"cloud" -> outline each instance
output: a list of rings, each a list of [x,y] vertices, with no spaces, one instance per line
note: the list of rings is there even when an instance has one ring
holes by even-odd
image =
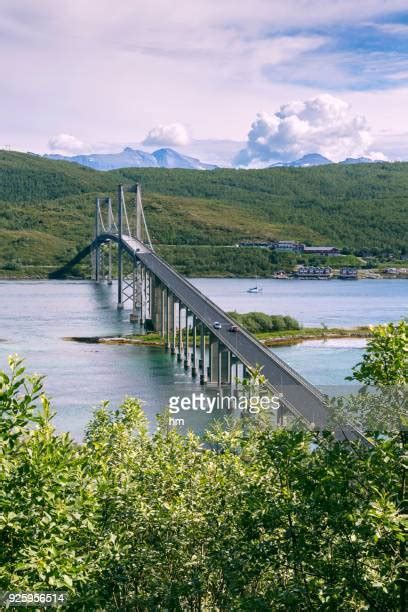
[[[319,153],[334,161],[339,161],[347,157],[367,156],[373,158],[385,158],[382,153],[370,151],[372,136],[366,120],[363,116],[350,116],[350,105],[341,99],[328,94],[323,94],[304,101],[294,101],[281,106],[279,111],[272,114],[264,112],[258,113],[249,132],[246,147],[238,153],[235,159],[236,165],[253,166],[260,166],[279,161],[291,161],[309,153]]]
[[[400,130],[405,121],[406,92],[401,89],[405,84],[404,38],[393,39],[372,27],[363,27],[384,46],[381,58],[376,45],[373,53],[363,44],[368,35],[363,31],[357,53],[354,47],[356,28],[363,24],[387,21],[397,27],[404,17],[398,12],[406,10],[406,0],[335,0],[251,0],[196,0],[193,4],[188,0],[158,0],[142,4],[129,0],[114,3],[110,0],[41,0],[25,0],[19,3],[14,0],[0,0],[0,72],[8,75],[2,82],[0,128],[3,140],[15,148],[46,151],[48,135],[58,134],[62,125],[73,134],[80,134],[84,143],[141,141],[158,117],[165,126],[179,116],[185,124],[194,127],[194,137],[201,140],[216,138],[242,140],[257,109],[268,108],[273,99],[272,111],[288,100],[309,98],[321,91],[330,91],[350,101],[355,92],[374,90],[393,89],[393,99],[389,105],[377,104],[374,111],[370,99],[363,112],[377,129]],[[397,102],[401,111],[395,112]]]
[[[165,124],[167,125],[160,124],[150,130],[142,143],[143,145],[150,146],[182,146],[186,145],[191,141],[186,127],[180,123]]]
[[[395,161],[401,161],[408,160],[408,132],[403,133],[382,133],[377,136],[373,144],[375,148],[379,148],[391,159]]]
[[[66,153],[75,154],[84,152],[85,145],[82,141],[75,137],[69,134],[61,133],[56,136],[50,139],[48,143],[49,148],[53,151],[57,151],[61,153]]]
[[[370,23],[366,25],[368,25],[386,34],[400,36],[408,36],[408,24],[404,23]]]

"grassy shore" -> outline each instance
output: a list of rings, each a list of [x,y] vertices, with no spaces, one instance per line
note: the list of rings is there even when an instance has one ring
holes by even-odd
[[[274,332],[264,332],[256,334],[256,337],[267,346],[288,345],[299,343],[311,339],[323,339],[346,338],[366,338],[370,336],[371,332],[369,326],[361,326],[352,328],[302,328],[298,330],[289,330]]]

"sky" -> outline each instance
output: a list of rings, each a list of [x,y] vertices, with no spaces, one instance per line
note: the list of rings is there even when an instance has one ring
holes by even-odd
[[[256,167],[294,159],[315,151],[337,161],[349,157],[364,156],[381,159],[408,159],[408,0],[240,0],[57,0],[0,0],[0,147],[26,151],[70,154],[118,151],[128,145],[151,151],[165,145],[210,162]]]

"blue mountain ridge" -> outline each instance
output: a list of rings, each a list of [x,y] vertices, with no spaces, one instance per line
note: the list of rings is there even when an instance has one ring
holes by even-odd
[[[329,159],[317,153],[313,153],[311,154],[307,154],[296,160],[288,162],[278,162],[273,164],[268,168],[283,167],[308,167],[332,164],[336,163]],[[373,160],[367,157],[351,158],[350,157],[337,163],[342,165],[369,163],[379,163],[384,160]]]
[[[183,155],[170,148],[162,148],[151,153],[126,147],[122,152],[109,154],[96,154],[67,156],[55,154],[47,154],[43,157],[56,160],[62,160],[79,164],[98,170],[105,171],[128,167],[178,168],[191,169],[208,170],[215,169],[217,166],[210,164],[206,164],[195,158]]]
[[[145,167],[173,169],[174,168],[212,170],[219,166],[202,162],[196,158],[181,154],[170,148],[162,148],[150,153],[129,147],[118,153],[108,153],[68,156],[56,154],[47,154],[43,156],[49,159],[68,161],[92,168],[96,170],[105,171],[129,167]],[[336,163],[317,153],[310,153],[294,161],[286,162],[279,162],[272,164],[268,168],[287,167],[311,167]],[[343,165],[348,164],[375,163],[383,160],[373,160],[365,157],[348,158],[338,163]]]

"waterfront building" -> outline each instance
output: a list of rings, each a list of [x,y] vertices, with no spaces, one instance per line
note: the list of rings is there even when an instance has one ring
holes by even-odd
[[[326,280],[331,278],[332,274],[332,269],[329,267],[305,266],[299,266],[296,272],[296,276],[301,279],[311,279]]]
[[[355,268],[345,266],[347,267],[344,267],[340,268],[339,274],[339,278],[343,280],[357,280],[358,278],[358,270]]]

